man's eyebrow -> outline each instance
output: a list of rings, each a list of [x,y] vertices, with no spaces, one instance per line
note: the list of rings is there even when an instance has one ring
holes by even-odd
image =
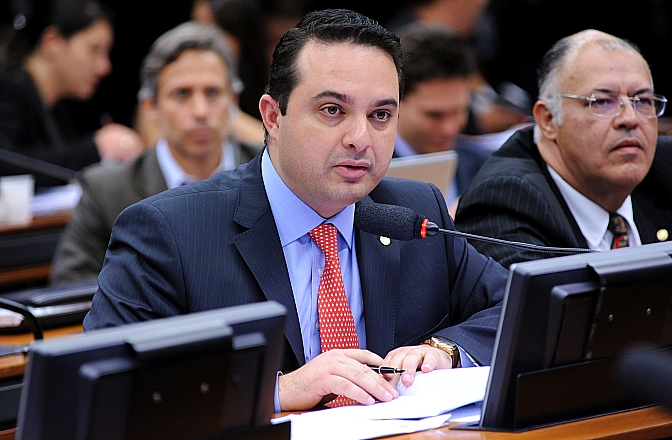
[[[653,93],[653,89],[651,88],[642,88],[644,89],[640,89],[636,91],[635,91],[634,95],[637,95],[645,93]]]
[[[398,107],[398,103],[396,99],[390,98],[391,99],[380,100],[382,101],[377,101],[374,106],[375,107],[388,106]]]
[[[636,90],[632,96],[645,93],[652,93],[653,89],[649,87],[646,87]],[[616,94],[619,92],[614,92],[613,90],[607,89],[595,88],[597,89],[593,89],[592,93],[598,92],[601,93],[612,93]]]
[[[345,103],[352,104],[352,98],[345,94],[327,90],[319,93],[313,97],[314,101],[324,98],[333,98],[340,101]]]
[[[349,104],[353,104],[354,102],[351,96],[341,93],[327,90],[319,93],[312,98],[315,102],[316,101],[323,98],[333,98],[344,103]],[[392,98],[389,98],[374,102],[373,107],[377,107],[388,106],[398,107],[398,101]]]

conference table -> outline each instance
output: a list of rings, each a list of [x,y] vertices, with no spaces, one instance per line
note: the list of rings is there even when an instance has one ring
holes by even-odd
[[[650,407],[515,433],[503,432],[451,429],[460,425],[455,422],[441,428],[390,437],[395,440],[435,440],[440,439],[487,440],[568,439],[601,438],[606,439],[656,439],[672,437],[672,415],[659,407]],[[19,250],[31,245],[34,251],[37,242],[46,253],[32,261],[25,261],[13,267],[0,268],[0,291],[9,286],[28,285],[45,282],[50,270],[50,256],[57,239],[68,220],[70,215],[69,209],[48,215],[35,217],[31,223],[26,225],[9,225],[0,223],[0,242],[6,245],[16,245]],[[21,354],[0,356],[0,384],[19,381],[23,374],[27,359]],[[62,337],[76,337],[81,334],[81,325],[45,330],[45,338]],[[0,346],[29,344],[33,337],[27,334],[0,334]],[[0,431],[0,440],[9,440],[14,439],[16,428]]]
[[[517,433],[488,431],[452,429],[460,424],[453,423],[441,428],[389,437],[394,440],[437,440],[444,439],[467,440],[515,440],[544,439],[583,439],[588,438],[613,439],[658,439],[672,437],[672,414],[659,407],[650,407],[596,417]],[[22,354],[0,356],[0,382],[20,378],[23,373],[27,360]],[[64,337],[77,337],[83,333],[80,325],[54,329],[45,331],[45,338]],[[20,334],[10,335],[0,335],[0,346],[28,344],[33,340],[30,334]],[[0,440],[14,440],[16,428],[0,431]]]
[[[28,224],[12,224],[0,221],[0,248],[3,252],[0,256],[0,291],[17,290],[46,284],[50,271],[53,253],[62,232],[70,218],[71,209],[62,209],[48,214],[35,216]]]

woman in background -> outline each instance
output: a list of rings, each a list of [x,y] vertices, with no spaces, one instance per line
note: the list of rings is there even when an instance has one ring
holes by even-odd
[[[139,135],[128,127],[110,122],[93,133],[79,134],[73,132],[74,121],[65,121],[54,114],[54,107],[64,99],[87,100],[93,96],[101,80],[111,72],[111,64],[108,56],[113,42],[113,30],[110,15],[94,0],[36,0],[32,2],[14,2],[24,4],[23,10],[14,10],[12,15],[10,40],[6,42],[5,50],[0,67],[0,148],[25,156],[76,170],[103,160],[127,161],[142,153],[144,145]],[[0,175],[25,174],[32,170],[0,161]],[[47,186],[66,183],[61,179],[35,173],[36,186]]]

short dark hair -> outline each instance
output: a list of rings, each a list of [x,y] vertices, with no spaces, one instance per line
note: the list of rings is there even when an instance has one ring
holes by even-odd
[[[12,33],[7,37],[11,40],[7,42],[7,57],[3,67],[9,67],[14,66],[22,62],[23,58],[33,52],[39,45],[43,34],[46,29],[52,26],[57,28],[64,38],[69,38],[102,20],[112,23],[113,19],[113,12],[107,7],[95,0],[37,0],[29,2],[17,2],[10,12],[12,21]]]
[[[406,78],[405,89],[408,94],[416,89],[419,84],[429,80],[438,79],[467,78],[477,71],[477,63],[475,54],[469,43],[461,36],[445,26],[420,23],[415,23],[404,28],[400,33],[400,37],[403,49],[403,57],[404,73]]]
[[[384,51],[390,55],[395,65],[399,80],[399,93],[402,97],[404,81],[402,63],[401,44],[398,37],[383,27],[376,21],[354,11],[345,9],[325,9],[311,12],[305,15],[297,25],[284,34],[275,48],[266,92],[278,101],[281,114],[286,114],[289,95],[299,81],[296,63],[299,52],[308,41],[318,41],[328,43],[350,43],[375,47]]]
[[[144,60],[140,73],[141,88],[138,94],[138,99],[150,98],[155,100],[158,93],[158,79],[161,73],[167,66],[175,61],[184,52],[188,50],[199,50],[215,52],[221,58],[227,69],[229,85],[233,93],[239,93],[242,87],[237,70],[237,61],[220,31],[215,27],[192,21],[187,21],[167,31],[155,40]]]

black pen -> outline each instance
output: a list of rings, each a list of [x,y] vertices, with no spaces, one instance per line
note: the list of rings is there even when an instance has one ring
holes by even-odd
[[[398,374],[403,373],[407,370],[403,369],[398,369],[393,367],[385,366],[378,366],[368,365],[371,369],[379,374]]]

